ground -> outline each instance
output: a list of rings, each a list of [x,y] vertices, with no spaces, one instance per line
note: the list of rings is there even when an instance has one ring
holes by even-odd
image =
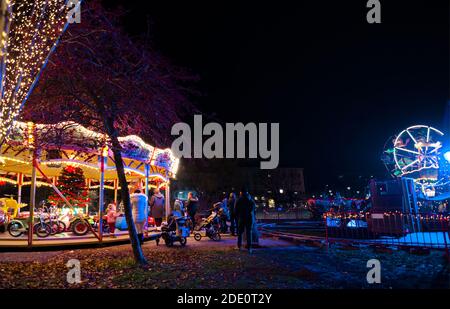
[[[163,245],[156,247],[155,242],[148,242],[142,247],[150,265],[147,270],[134,266],[129,245],[68,251],[0,253],[0,288],[108,288],[293,288],[450,288],[449,267],[441,251],[434,251],[425,255],[417,255],[399,250],[375,250],[371,248],[357,248],[332,246],[328,248],[317,244],[305,245],[297,245],[279,240],[265,238],[261,240],[262,248],[255,250],[252,255],[235,250],[235,241],[230,237],[225,237],[222,242],[217,243],[204,239],[199,242],[189,239],[187,247],[168,248]],[[380,259],[382,272],[382,283],[378,285],[369,285],[366,280],[367,268],[367,260]],[[74,258],[80,260],[82,283],[73,285],[67,283],[66,276],[68,269],[66,265],[67,261]]]

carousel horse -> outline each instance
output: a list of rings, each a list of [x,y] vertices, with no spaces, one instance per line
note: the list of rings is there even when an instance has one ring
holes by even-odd
[[[0,198],[0,209],[3,210],[4,213],[9,213],[11,210],[12,212],[10,215],[12,219],[16,218],[18,214],[19,209],[24,207],[27,205],[25,204],[21,204],[17,203],[17,201],[10,196],[11,197],[5,198]]]

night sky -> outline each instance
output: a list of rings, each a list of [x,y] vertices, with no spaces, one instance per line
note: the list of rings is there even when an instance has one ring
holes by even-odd
[[[433,1],[433,8],[428,1],[382,1],[382,24],[367,24],[366,19],[366,1],[266,1],[154,1],[107,0],[107,4],[112,7],[121,4],[128,10],[124,20],[127,31],[134,36],[146,32],[148,20],[154,46],[178,65],[188,68],[202,79],[196,86],[205,95],[193,99],[202,111],[228,122],[280,122],[281,138],[281,166],[304,167],[307,190],[313,190],[336,180],[340,175],[346,177],[374,175],[380,177],[387,176],[379,158],[386,139],[413,124],[433,125],[443,130],[445,110],[449,97],[449,1]]]

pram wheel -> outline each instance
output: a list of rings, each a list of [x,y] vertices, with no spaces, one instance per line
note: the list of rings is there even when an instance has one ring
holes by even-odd
[[[173,247],[174,244],[173,241],[169,240],[165,240],[165,243],[167,247]]]
[[[194,238],[196,241],[200,241],[202,239],[202,235],[200,233],[196,233],[194,234]]]
[[[181,246],[185,246],[187,242],[187,238],[186,237],[182,237],[181,236],[180,241]]]
[[[221,236],[220,233],[216,233],[212,235],[211,239],[214,241],[219,241],[221,240]]]

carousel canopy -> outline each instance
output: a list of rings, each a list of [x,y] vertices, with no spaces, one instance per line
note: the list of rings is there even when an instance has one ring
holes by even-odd
[[[86,178],[95,179],[100,179],[100,164],[102,156],[107,158],[104,173],[105,180],[112,180],[117,179],[116,170],[111,150],[104,146],[108,144],[108,139],[106,135],[88,129],[74,122],[66,122],[55,124],[36,124],[21,122],[15,122],[6,142],[2,144],[0,155],[0,169],[3,173],[2,178],[9,177],[14,181],[14,174],[30,175],[32,170],[31,150],[36,149],[40,167],[44,174],[49,177],[59,176],[63,168],[68,165],[82,167]],[[128,179],[146,178],[147,174],[151,178],[159,178],[164,181],[176,175],[179,159],[175,157],[170,149],[160,149],[145,143],[140,137],[133,135],[118,138],[122,147],[122,155]]]

